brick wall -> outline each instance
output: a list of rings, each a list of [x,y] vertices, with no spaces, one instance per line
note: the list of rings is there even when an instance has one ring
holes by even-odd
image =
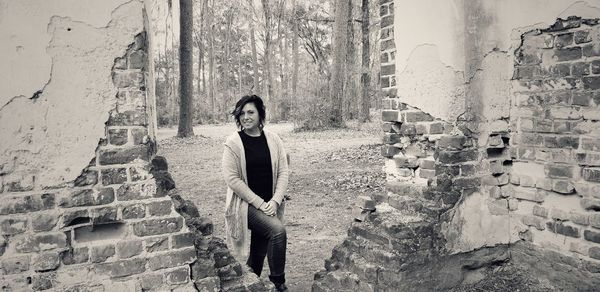
[[[381,67],[380,74],[380,85],[385,94],[395,96],[395,92],[394,89],[396,84],[395,57],[394,24],[394,1],[390,0],[379,0],[380,8],[379,13],[381,21],[380,24],[380,47],[381,51],[380,60]]]
[[[547,29],[531,31],[522,36],[523,45],[517,52],[514,75],[515,94],[511,114],[512,142],[511,153],[513,164],[509,185],[502,188],[501,195],[515,199],[520,205],[511,210],[511,215],[530,227],[521,234],[522,238],[542,247],[557,250],[571,256],[600,260],[600,199],[600,133],[598,129],[600,117],[600,52],[600,27],[597,20],[584,20],[574,17],[560,20]]]
[[[455,288],[464,284],[471,271],[508,262],[531,272],[527,277],[542,279],[557,289],[594,289],[600,282],[598,275],[600,264],[600,178],[600,97],[600,42],[600,26],[597,21],[573,17],[559,21],[548,29],[526,32],[522,37],[522,46],[516,50],[512,91],[506,92],[510,102],[509,117],[501,114],[490,117],[481,116],[471,107],[454,122],[445,122],[402,102],[393,93],[383,100],[382,125],[384,132],[382,154],[386,159],[387,193],[357,198],[355,218],[344,241],[335,247],[330,258],[325,261],[325,269],[316,274],[312,291],[336,291],[346,289],[365,291],[428,291]],[[485,231],[470,240],[461,225],[484,225],[480,228],[497,230],[496,234]],[[462,219],[461,207],[473,203],[469,216]],[[461,236],[472,243],[460,247]],[[493,277],[493,273],[479,278]],[[471,250],[460,250],[471,245]]]
[[[223,240],[212,237],[212,222],[206,217],[202,217],[192,203],[181,198],[170,175],[165,158],[155,157],[156,144],[153,132],[154,123],[152,98],[147,94],[153,78],[148,55],[149,43],[143,31],[136,36],[123,56],[115,59],[111,74],[113,83],[118,90],[115,107],[111,110],[105,125],[105,138],[101,139],[89,164],[74,181],[43,188],[37,185],[33,175],[17,176],[4,169],[0,175],[0,235],[0,288],[9,291],[33,290],[38,291],[52,289],[59,291],[205,291],[250,289],[254,291],[266,291],[265,285],[231,256]]]

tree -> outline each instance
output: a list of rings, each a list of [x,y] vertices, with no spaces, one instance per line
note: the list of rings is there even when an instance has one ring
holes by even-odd
[[[180,74],[179,84],[180,104],[180,115],[178,131],[177,137],[188,137],[194,135],[192,123],[193,115],[193,59],[192,55],[193,51],[193,41],[192,37],[193,27],[193,5],[192,0],[180,0],[180,39],[179,54],[180,60],[179,64]]]
[[[359,116],[359,122],[365,122],[370,119],[369,114],[370,103],[369,92],[370,77],[369,73],[370,57],[370,37],[369,26],[370,22],[369,17],[369,0],[362,0],[362,21],[361,25],[362,31],[362,45],[361,90],[361,98]]]
[[[344,91],[344,64],[346,60],[348,46],[347,48],[348,28],[349,0],[336,0],[336,8],[334,28],[333,58],[332,67],[332,72],[330,90],[330,108],[328,125],[334,127],[339,127],[343,126],[343,118],[342,114]]]

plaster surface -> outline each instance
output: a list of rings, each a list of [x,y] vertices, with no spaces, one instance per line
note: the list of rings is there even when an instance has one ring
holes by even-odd
[[[109,111],[115,107],[117,88],[113,85],[111,73],[115,58],[123,56],[128,46],[143,29],[143,2],[136,0],[128,1],[0,1],[1,7],[8,7],[11,14],[3,13],[0,18],[0,63],[8,64],[8,70],[2,70],[2,80],[10,80],[0,86],[0,172],[5,173],[5,181],[23,181],[23,177],[29,177],[36,189],[58,185],[75,179],[95,155],[95,150],[99,140],[105,136],[105,123],[108,119]],[[33,92],[39,93],[31,99]],[[10,31],[16,27],[19,31]]]
[[[467,1],[461,0],[441,1],[426,0],[403,2],[402,9],[395,10],[396,73],[398,86],[398,91],[401,101],[449,122],[455,121],[462,113],[460,109],[472,107],[480,117],[489,114],[483,112],[490,103],[485,104],[480,101],[481,97],[491,102],[491,96],[484,95],[510,91],[510,81],[504,71],[513,66],[514,51],[520,46],[520,37],[523,33],[536,28],[545,28],[554,23],[557,17],[565,18],[571,15],[593,18],[600,16],[600,0],[574,1],[533,0],[529,1],[511,0],[500,1],[490,0]],[[478,91],[461,95],[463,91],[460,87],[469,84],[479,71],[495,69],[499,83],[488,83],[479,88],[488,92]],[[425,47],[435,47],[437,52],[420,52]],[[494,60],[483,62],[491,52]],[[498,113],[498,108],[495,104],[492,115]],[[467,104],[459,107],[460,102]],[[504,54],[505,58],[496,54]],[[509,99],[508,93],[505,98]]]

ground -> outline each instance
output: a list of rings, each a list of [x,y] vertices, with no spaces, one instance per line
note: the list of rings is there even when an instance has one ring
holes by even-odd
[[[384,174],[382,170],[383,158],[380,153],[381,140],[383,135],[378,118],[374,122],[363,124],[349,123],[346,129],[315,132],[294,132],[292,123],[268,124],[266,128],[279,134],[290,156],[290,166],[291,172],[288,191],[289,199],[286,206],[286,223],[288,235],[288,247],[286,271],[287,282],[291,291],[309,291],[313,281],[313,274],[323,268],[323,260],[330,257],[332,248],[342,241],[352,220],[351,207],[360,194],[372,194],[383,191]],[[223,125],[202,125],[194,128],[195,137],[181,139],[173,138],[176,134],[176,128],[161,128],[158,133],[159,155],[165,156],[169,163],[169,170],[175,180],[177,188],[197,205],[202,215],[208,216],[213,220],[215,236],[224,238],[224,219],[223,212],[226,189],[220,169],[224,138],[236,130],[234,123]],[[261,275],[266,278],[268,269]]]

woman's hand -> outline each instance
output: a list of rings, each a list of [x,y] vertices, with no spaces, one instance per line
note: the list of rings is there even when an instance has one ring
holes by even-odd
[[[261,204],[259,209],[267,215],[270,216],[274,216],[276,213],[276,207],[273,206],[277,204],[273,204],[272,201],[268,201],[270,202],[264,202]]]

